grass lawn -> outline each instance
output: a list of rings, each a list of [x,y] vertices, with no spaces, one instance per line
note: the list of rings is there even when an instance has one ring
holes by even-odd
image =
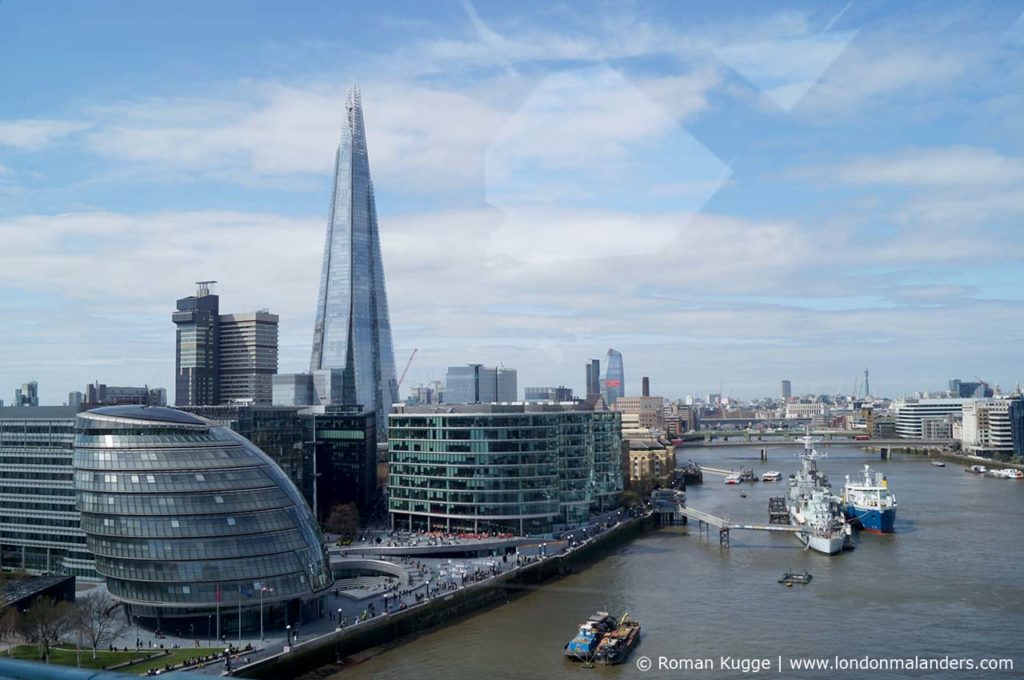
[[[92,649],[83,649],[78,652],[73,647],[51,648],[49,663],[73,667],[79,665],[83,668],[97,669],[106,668],[132,660],[136,660],[133,665],[120,668],[118,672],[142,674],[151,668],[163,668],[167,663],[178,664],[187,658],[221,653],[224,648],[187,648],[172,650],[170,654],[159,655],[149,661],[145,659],[163,650],[144,649],[138,652],[133,650],[128,652],[120,651],[97,650],[96,660],[92,659]],[[32,645],[20,645],[12,649],[11,658],[41,662],[38,646]]]

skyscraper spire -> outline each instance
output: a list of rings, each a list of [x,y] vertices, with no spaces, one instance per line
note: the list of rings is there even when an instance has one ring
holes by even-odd
[[[397,398],[394,357],[373,187],[370,174],[360,91],[354,83],[346,93],[344,122],[337,151],[331,205],[327,228],[311,359],[311,370],[338,369],[343,370],[342,397],[344,403],[357,404],[377,412],[378,437],[386,437],[387,414]]]

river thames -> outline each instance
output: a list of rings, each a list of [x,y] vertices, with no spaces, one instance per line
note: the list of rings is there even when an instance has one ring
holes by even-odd
[[[346,666],[334,679],[451,680],[461,678],[748,678],[752,675],[817,678],[874,678],[935,677],[976,678],[1020,677],[1024,662],[1024,481],[995,479],[965,473],[960,465],[937,468],[921,457],[899,455],[889,462],[852,446],[832,446],[820,464],[838,494],[847,475],[856,476],[866,462],[885,473],[899,504],[894,535],[858,534],[855,550],[831,557],[805,551],[792,534],[732,531],[731,550],[720,549],[716,530],[709,539],[699,537],[696,527],[656,529],[579,573],[546,584],[508,604],[401,643]],[[771,469],[783,472],[782,482],[725,486],[721,477],[706,474],[704,484],[688,488],[688,505],[739,522],[766,523],[768,497],[784,495],[786,476],[798,469],[797,447],[769,447],[769,462],[760,464],[756,445],[744,448],[681,448],[678,458],[726,469],[749,465],[758,473]],[[562,658],[562,649],[581,621],[598,609],[617,615],[627,612],[642,624],[641,643],[622,666],[587,668]],[[864,665],[896,658],[993,660],[1012,659],[1016,670],[834,670],[794,670],[792,664],[816,658],[835,664],[837,656]],[[806,569],[814,575],[810,585],[788,588],[776,583],[784,571]],[[653,668],[643,672],[641,659],[650,660]],[[750,672],[763,662],[767,667],[759,673]]]

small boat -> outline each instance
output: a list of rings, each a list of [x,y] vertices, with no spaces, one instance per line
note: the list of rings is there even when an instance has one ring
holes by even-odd
[[[805,570],[803,573],[793,572],[786,572],[779,580],[779,584],[784,584],[790,587],[795,584],[808,584],[813,578],[811,574]]]
[[[965,469],[965,472],[973,473],[978,474],[984,474],[988,472],[988,469],[983,465],[971,465],[970,467]]]
[[[945,467],[946,463],[942,461],[934,460],[930,462],[932,463],[931,464],[936,467]]]
[[[724,483],[727,485],[734,485],[739,484],[743,481],[739,474],[734,473],[727,476]]]
[[[626,660],[630,652],[640,639],[640,623],[630,619],[628,613],[624,613],[615,628],[604,635],[600,641],[593,657],[594,661],[606,665],[619,664]]]
[[[771,482],[778,481],[781,477],[781,473],[778,471],[766,471],[761,476],[761,480],[765,482]]]
[[[747,498],[748,496],[749,495],[745,492],[741,492],[740,495],[741,498]]]
[[[1011,469],[1004,469],[1003,471],[1005,478],[1014,479],[1024,479],[1024,474],[1021,470],[1017,469],[1009,468]]]

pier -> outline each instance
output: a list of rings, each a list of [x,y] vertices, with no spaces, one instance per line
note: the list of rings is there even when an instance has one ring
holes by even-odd
[[[680,507],[676,511],[691,520],[698,521],[698,531],[704,531],[710,535],[710,528],[715,526],[719,531],[720,547],[729,549],[730,534],[731,530],[746,530],[799,533],[801,529],[790,525],[774,524],[756,524],[734,523],[725,518],[718,517],[691,507]]]

